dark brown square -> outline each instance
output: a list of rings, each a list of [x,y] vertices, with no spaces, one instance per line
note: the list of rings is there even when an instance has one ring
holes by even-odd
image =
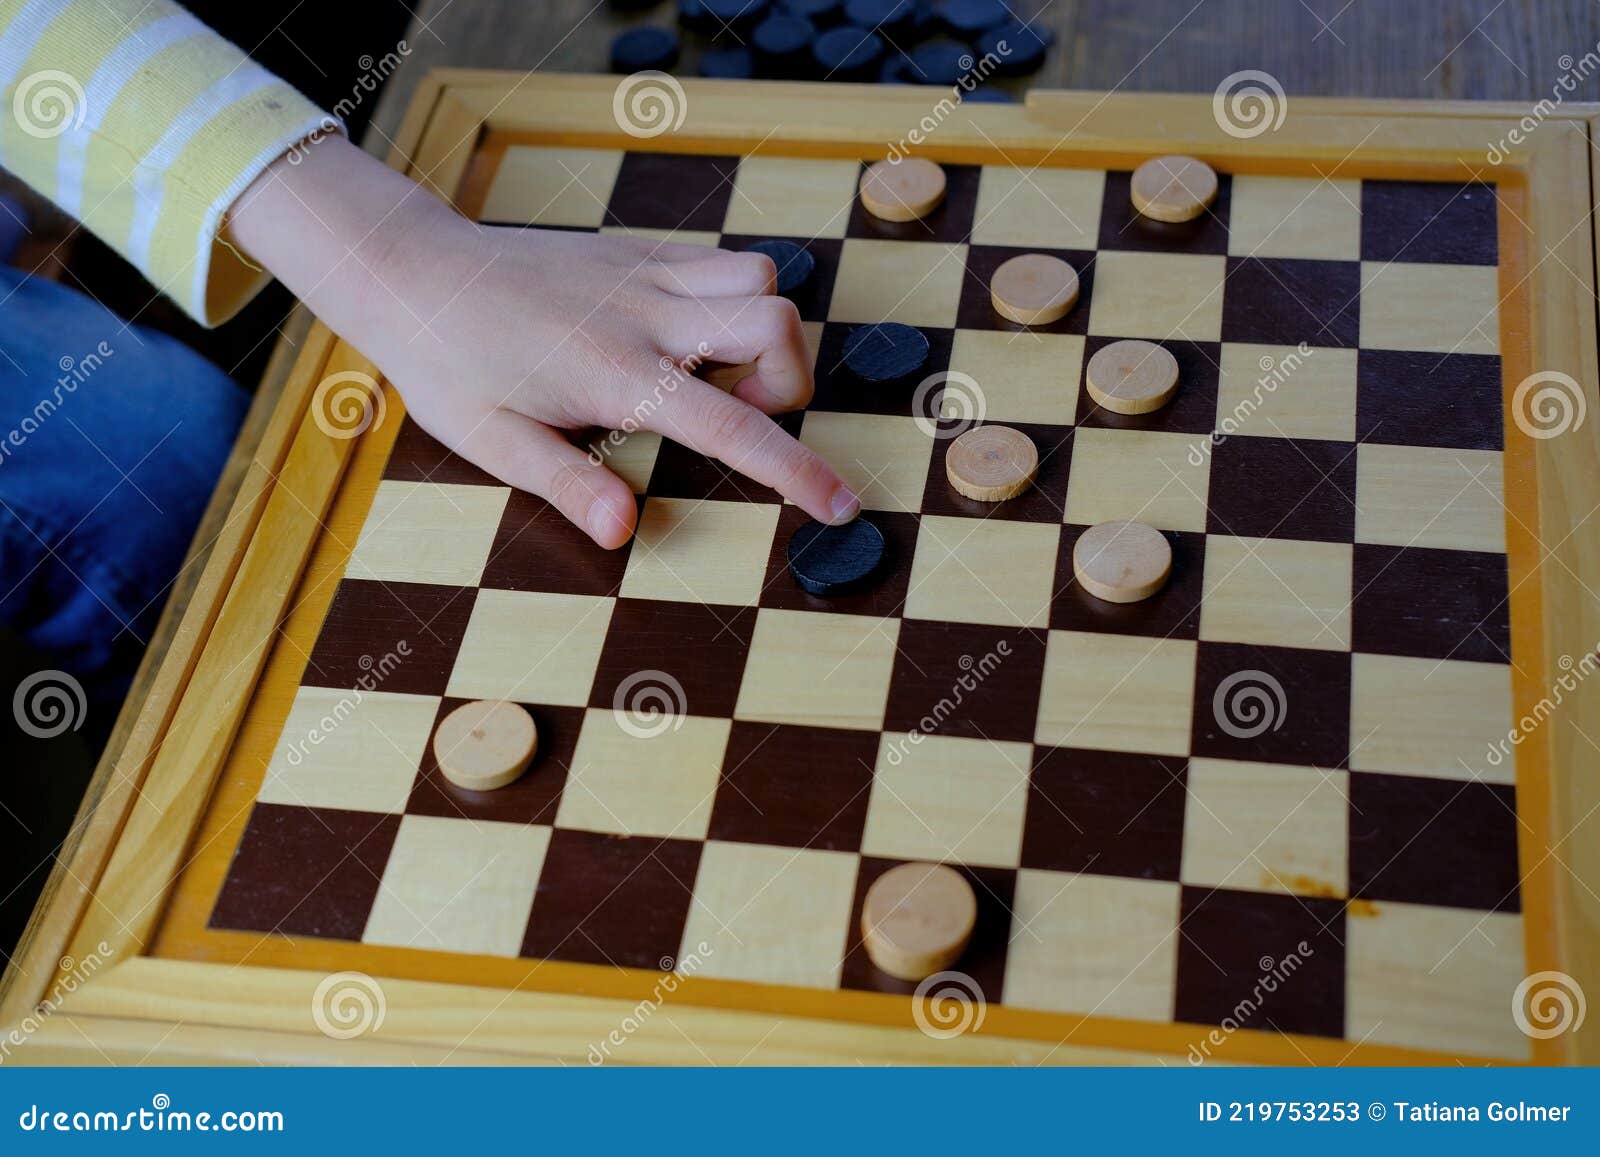
[[[1345,1022],[1344,905],[1342,901],[1185,886],[1181,897],[1175,1009],[1176,1020],[1204,1024],[1223,1024],[1244,1029],[1343,1037]]]
[[[1359,262],[1277,258],[1232,257],[1228,258],[1223,301],[1222,334],[1223,341],[1322,347],[1352,348],[1358,346],[1361,278]]]
[[[850,852],[860,850],[879,742],[879,733],[734,721],[731,730],[709,828],[709,839]]]
[[[1176,881],[1180,874],[1186,798],[1187,760],[1180,758],[1066,748],[1038,747],[1032,771],[1021,855],[1022,867]]]
[[[410,814],[532,824],[553,825],[585,714],[582,708],[522,703],[534,719],[537,732],[537,748],[529,768],[519,779],[497,790],[482,792],[458,788],[440,773],[432,740],[442,719],[468,700],[447,697],[441,704],[405,809]]]
[[[803,320],[817,322],[826,320],[837,275],[843,242],[834,238],[811,238],[724,234],[720,240],[720,247],[737,251],[747,250],[757,242],[767,240],[784,240],[799,245],[811,254],[815,264],[810,278],[797,290],[787,295],[796,305]]]
[[[968,250],[959,304],[957,328],[999,331],[1083,334],[1087,332],[1094,280],[1094,252],[1081,250],[1031,249],[984,245],[971,245]],[[996,270],[1006,261],[1028,253],[1042,253],[1059,258],[1072,266],[1080,281],[1078,302],[1061,318],[1046,325],[1022,326],[1003,317],[994,310],[990,287]]]
[[[1238,536],[1351,543],[1354,537],[1357,460],[1354,444],[1334,441],[1237,436],[1218,441],[1213,446],[1208,499],[1208,532]]]
[[[731,197],[738,163],[737,157],[662,153],[628,152],[624,156],[606,213],[605,225],[668,230],[702,231],[720,233]]]
[[[1464,449],[1501,450],[1503,442],[1502,366],[1499,356],[1362,349],[1358,355],[1357,382],[1357,441]]]
[[[616,550],[604,550],[547,501],[525,491],[513,490],[501,519],[479,586],[490,589],[604,596],[613,595],[620,588],[632,542]]]
[[[998,502],[981,502],[966,497],[954,488],[948,479],[947,460],[950,448],[959,433],[971,428],[970,423],[949,419],[938,422],[920,513],[927,514],[1059,524],[1064,514],[1070,466],[1073,428],[1069,426],[1011,423],[1004,424],[1028,436],[1034,444],[1038,457],[1038,468],[1033,484],[1017,497]]]
[[[383,479],[447,484],[499,486],[504,484],[478,467],[451,452],[440,442],[422,429],[411,416],[407,415],[393,445],[383,473]]]
[[[668,971],[674,967],[691,900],[701,847],[698,842],[603,834],[559,828],[552,833],[520,954],[525,957]]]
[[[1015,889],[1015,870],[953,865],[971,884],[977,903],[976,921],[968,947],[952,967],[975,980],[984,1002],[998,1004],[1002,995]],[[847,989],[904,994],[915,993],[917,982],[900,980],[876,969],[862,943],[861,916],[867,891],[880,876],[904,861],[861,858],[840,985]]]
[[[1340,769],[1348,763],[1352,658],[1348,652],[1322,651],[1200,641],[1198,651],[1191,740],[1193,755]]]
[[[927,378],[948,372],[954,330],[934,327],[916,327],[929,339],[929,353],[923,367],[903,381],[888,383],[868,383],[857,377],[844,363],[844,343],[850,332],[859,327],[853,324],[827,323],[823,329],[815,369],[815,391],[809,410],[911,416],[915,415],[914,400],[918,385]]]
[[[1479,183],[1417,182],[1366,180],[1361,186],[1361,259],[1376,262],[1415,262],[1492,265],[1498,262],[1496,193],[1494,185]]]
[[[682,714],[722,718],[733,714],[757,615],[754,607],[713,606],[697,603],[619,598],[615,603],[590,696],[592,707],[614,708],[627,694],[625,683],[640,672],[665,673],[683,689]]]
[[[300,681],[303,685],[420,694],[444,694],[477,596],[474,588],[437,584],[390,582],[346,578],[339,583]]]
[[[924,734],[1032,743],[1044,666],[1046,632],[1029,628],[1000,627],[940,621],[906,619],[901,624],[886,711],[885,731],[917,731]]]
[[[1516,913],[1520,907],[1515,788],[1509,785],[1359,772],[1350,775],[1349,866],[1351,895],[1378,901],[1385,900]]]
[[[1090,337],[1086,340],[1077,405],[1077,424],[1095,428],[1165,431],[1192,434],[1211,434],[1216,427],[1220,371],[1220,343],[1168,339],[1158,343],[1174,355],[1179,368],[1179,386],[1171,402],[1154,412],[1138,415],[1123,415],[1101,408],[1089,394],[1086,383],[1089,360],[1101,349],[1121,338]]]
[[[779,609],[868,615],[876,617],[897,617],[903,612],[920,523],[918,514],[868,510],[860,516],[878,527],[885,537],[885,556],[876,574],[845,593],[825,598],[809,594],[795,580],[789,568],[787,550],[791,536],[810,519],[807,513],[788,503],[780,508],[779,519],[758,604]]]
[[[1199,216],[1187,222],[1173,223],[1158,221],[1138,213],[1131,200],[1131,171],[1113,171],[1107,173],[1100,219],[1098,249],[1108,250],[1221,255],[1227,253],[1231,202],[1231,175],[1218,173],[1218,192],[1213,204]]]
[[[400,816],[346,810],[288,806],[257,802],[252,811],[210,917],[209,927],[357,941],[361,938],[400,824]]]
[[[1504,663],[1511,662],[1507,556],[1497,553],[1359,544],[1354,546],[1353,649],[1360,652]]]
[[[1073,564],[1073,552],[1078,540],[1089,527],[1077,524],[1065,524],[1057,557],[1050,616],[1051,628],[1168,638],[1197,639],[1203,590],[1205,534],[1162,530],[1172,549],[1172,571],[1165,585],[1150,598],[1131,603],[1112,603],[1088,594],[1076,580]]]
[[[981,167],[973,165],[943,164],[946,181],[946,194],[941,204],[925,217],[907,222],[889,222],[876,217],[866,210],[858,195],[853,198],[846,237],[904,241],[923,241],[962,243],[969,239],[974,220]]]
[[[702,500],[739,501],[777,505],[784,500],[776,491],[757,482],[722,461],[699,453],[669,439],[662,439],[648,489],[653,496]],[[791,436],[798,436],[804,414],[796,412],[773,416],[777,425]]]

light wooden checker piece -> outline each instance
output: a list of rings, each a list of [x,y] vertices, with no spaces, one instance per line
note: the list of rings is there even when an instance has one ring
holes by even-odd
[[[883,160],[870,165],[860,181],[860,196],[863,206],[876,217],[891,222],[908,222],[928,216],[943,201],[946,190],[946,178],[941,166],[921,158],[905,158],[897,161]]]
[[[1178,386],[1179,370],[1175,356],[1162,346],[1144,340],[1130,339],[1110,343],[1090,357],[1085,376],[1086,387],[1092,399],[1104,409],[1124,415],[1138,415],[1152,412],[1169,403]]]
[[[991,301],[996,311],[1008,319],[1022,325],[1046,325],[1063,317],[1076,305],[1079,295],[1079,279],[1076,272],[1068,262],[1048,254],[1028,253],[1008,259],[995,272],[990,283]]]
[[[1074,575],[1084,589],[1097,598],[1115,603],[1130,603],[1145,600],[1161,589],[1171,573],[1172,557],[1170,544],[1160,532],[1142,523],[1125,520],[1114,520],[1092,526],[1079,537],[1073,552]]]
[[[514,782],[527,770],[537,748],[537,729],[531,716],[518,704],[501,700],[471,702],[456,708],[441,721],[434,738],[434,751],[441,773],[452,783],[466,790],[493,791]]]
[[[982,502],[998,502],[1020,495],[1032,485],[1038,469],[1038,450],[1028,436],[1012,428],[996,425],[981,425],[964,432],[950,445],[946,459],[947,479],[956,490],[967,497]]]
[[[976,922],[977,908],[972,888],[960,874],[948,866],[928,863],[909,863],[896,866],[877,879],[869,889],[862,906],[861,929],[868,954],[879,969],[901,980],[920,981],[955,964],[969,943]]]
[[[1216,198],[1219,187],[1217,175],[1210,166],[1195,158],[1183,156],[1163,156],[1146,161],[1135,170],[1130,181],[1130,196],[1136,211],[1151,219],[1171,223],[1180,223],[1192,220],[1206,211]]]

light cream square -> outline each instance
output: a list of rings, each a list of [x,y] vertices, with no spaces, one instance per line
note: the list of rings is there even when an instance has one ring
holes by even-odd
[[[1048,745],[1183,756],[1189,753],[1191,712],[1195,674],[1196,643],[1186,640],[1053,630],[1049,633],[1035,742]]]
[[[480,589],[448,684],[447,695],[472,699],[501,699],[557,705],[584,706],[587,702],[615,603],[612,598],[579,595]]]
[[[640,429],[631,432],[611,431],[599,435],[590,442],[590,448],[604,465],[624,480],[635,494],[646,494],[661,444],[661,435]]]
[[[1356,542],[1498,552],[1506,551],[1502,456],[1501,452],[1386,445],[1368,442],[1357,447]]]
[[[838,986],[852,909],[858,857],[842,852],[710,841],[703,847],[683,944],[708,946],[698,975],[830,990]]]
[[[958,381],[947,384],[941,417],[966,418],[974,417],[971,402],[974,392],[982,402],[981,417],[989,421],[1061,425],[1071,425],[1075,418],[1085,340],[1078,335],[957,329],[954,336],[950,368],[953,373],[965,374],[977,383],[975,390]]]
[[[1346,1036],[1372,1043],[1525,1062],[1531,1059],[1533,1041],[1518,1028],[1511,1001],[1528,973],[1524,958],[1524,931],[1522,915],[1414,905],[1384,901],[1373,915],[1352,914],[1345,924],[1346,980]]]
[[[504,223],[596,228],[604,223],[606,211],[624,155],[621,150],[519,146],[506,149],[479,219]]]
[[[1115,519],[1133,519],[1160,529],[1205,532],[1211,456],[1203,436],[1154,431],[1100,429],[1081,426],[1075,431],[1064,521],[1084,526]]]
[[[885,735],[880,744],[862,844],[864,854],[893,858],[1007,867],[1018,866],[1032,752],[1030,744],[920,734],[915,741],[904,735]]]
[[[806,237],[845,237],[860,170],[858,162],[852,159],[748,156],[740,160],[734,191],[724,222],[724,233]]]
[[[759,596],[780,508],[774,504],[651,497],[644,503],[621,588],[622,596],[724,605],[752,606]]]
[[[844,242],[829,311],[829,321],[851,323],[897,322],[914,326],[954,327],[965,268],[966,245],[851,238]]]
[[[440,703],[434,696],[302,686],[297,691],[257,797],[263,803],[390,813],[404,812]]]
[[[911,417],[834,412],[818,410],[805,414],[799,440],[826,459],[860,498],[865,509],[913,512],[920,511],[934,439]]]
[[[665,727],[644,730],[626,723],[627,716],[607,708],[587,710],[555,820],[558,826],[621,834],[704,840],[732,721],[689,714],[676,715]]]
[[[984,166],[981,171],[972,239],[976,244],[1018,246],[1030,249],[1066,249],[1093,250],[1097,248],[1101,208],[1104,194],[1105,172],[1085,169]]]
[[[1233,435],[1354,441],[1356,437],[1357,391],[1356,384],[1357,350],[1320,347],[1273,346],[1241,343],[1224,343],[1221,349],[1219,391],[1216,428],[1224,436]]]
[[[899,620],[858,615],[787,611],[763,607],[758,614],[735,712],[738,719],[811,726],[876,730],[882,727],[899,630]]]
[[[1017,876],[1003,999],[1007,1006],[1158,1022],[1173,1020],[1180,890],[1175,883],[1024,869]]]
[[[431,583],[471,586],[479,583],[510,493],[510,487],[442,484],[388,480],[381,481],[346,569],[347,578],[385,581]]]
[[[1498,267],[1451,264],[1389,263],[1362,262],[1359,324],[1361,347],[1373,349],[1417,350],[1444,353],[1499,354]]]
[[[1233,175],[1229,221],[1229,254],[1239,256],[1359,261],[1361,248],[1361,189],[1359,180],[1328,180],[1318,177],[1293,177],[1247,174]]]
[[[1199,638],[1206,640],[1326,650],[1350,650],[1353,548],[1348,544],[1210,535],[1206,541]]]
[[[1181,878],[1184,884],[1342,899],[1348,892],[1349,773],[1305,767],[1191,757],[1188,767]]]
[[[1513,722],[1510,667],[1501,664],[1356,653],[1352,661],[1350,768],[1453,779],[1479,778],[1487,782],[1514,783],[1515,763],[1503,750]],[[1501,751],[1500,762],[1492,762],[1491,750]]]
[[[1089,323],[1089,334],[1154,340],[1183,339],[1199,341],[1220,341],[1226,258],[1222,256],[1111,251],[1101,251],[1097,257]]]
[[[905,609],[905,617],[1007,625],[1046,627],[1060,533],[1057,525],[990,519],[976,519],[926,515],[921,519]]]
[[[692,245],[711,248],[718,248],[720,240],[720,234],[716,232],[674,229],[661,229],[615,226],[606,226],[599,230],[600,235],[613,236],[625,236],[647,241]]]
[[[364,943],[410,948],[511,957],[519,953],[551,834],[547,826],[406,814],[402,820],[362,938]]]

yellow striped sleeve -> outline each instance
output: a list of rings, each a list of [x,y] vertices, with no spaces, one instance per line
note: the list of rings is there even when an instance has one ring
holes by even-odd
[[[235,314],[269,278],[218,238],[227,209],[262,170],[298,142],[315,135],[343,131],[342,125],[170,0],[0,0],[0,163],[70,214],[136,265],[152,283],[205,325],[216,325]]]

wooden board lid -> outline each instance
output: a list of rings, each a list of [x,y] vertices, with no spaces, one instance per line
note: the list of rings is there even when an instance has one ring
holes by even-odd
[[[969,942],[976,919],[976,901],[971,887],[962,875],[948,866],[928,863],[907,863],[888,870],[871,885],[863,902],[861,929],[868,955],[879,969],[900,979],[919,981],[954,964]]]
[[[434,738],[434,753],[441,772],[451,783],[468,790],[487,791],[503,787],[520,777],[527,768],[536,750],[537,732],[533,719],[521,705],[506,701],[474,701],[456,708],[441,721]]]
[[[995,425],[981,425],[968,430],[951,443],[946,456],[946,471],[949,482],[961,494],[980,502],[998,502],[1021,494],[1032,485],[1038,466],[1037,448],[1028,436],[1012,428]]]
[[[990,282],[992,304],[996,311],[1008,319],[1023,325],[1044,325],[1060,319],[1073,308],[1079,298],[1079,279],[1073,267],[1065,261],[1048,254],[1026,253],[1009,259],[996,270]]]
[[[1098,351],[1089,359],[1085,379],[1086,387],[1094,402],[1105,409],[1119,414],[1134,415],[1152,412],[1169,402],[1178,385],[1178,366],[1175,356],[1163,347],[1152,342],[1131,339],[1113,342]]]
[[[1199,216],[1214,200],[1218,191],[1218,177],[1210,166],[1195,158],[1184,156],[1162,156],[1144,162],[1133,173],[1130,184],[1130,195],[1134,208],[1140,213],[1155,220],[1174,223],[1189,221]]]
[[[1154,595],[1165,583],[1170,575],[1172,558],[1170,543],[1160,532],[1142,522],[1114,520],[1092,526],[1079,537],[1073,552],[1074,573],[1082,588],[1097,598],[1118,603],[1136,602]]]
[[[922,218],[935,209],[944,198],[946,187],[945,174],[940,166],[923,158],[905,158],[898,161],[879,160],[867,168],[860,183],[860,195],[863,206],[876,217],[893,222],[905,222]]]

